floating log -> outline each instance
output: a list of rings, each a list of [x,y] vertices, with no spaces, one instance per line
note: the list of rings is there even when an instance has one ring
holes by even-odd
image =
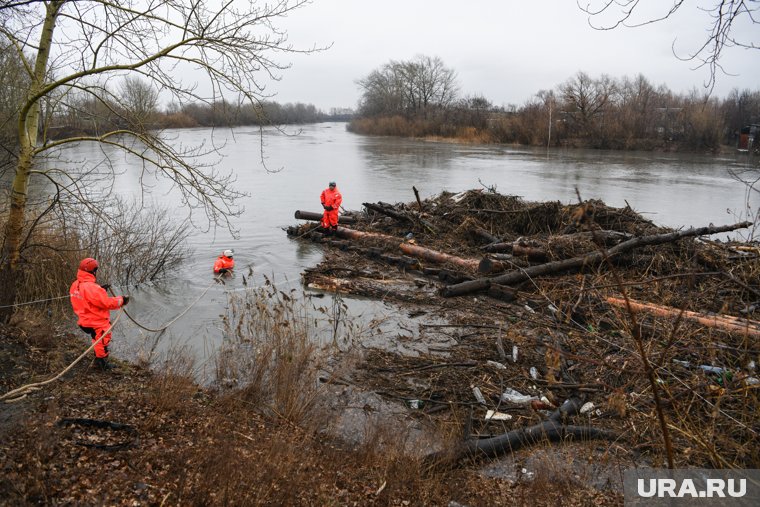
[[[667,317],[677,317],[681,316],[686,319],[694,321],[708,327],[713,327],[749,336],[760,337],[760,322],[756,321],[741,319],[737,317],[726,315],[709,315],[702,313],[696,312],[644,302],[628,299],[631,310],[635,312],[644,311],[657,315]],[[627,307],[625,299],[612,297],[607,297],[606,301],[611,304],[625,308]]]
[[[294,215],[296,219],[316,221],[321,221],[324,213],[318,213],[299,210],[296,210]],[[338,222],[344,224],[352,224],[356,223],[356,219],[353,216],[339,215]]]
[[[559,261],[555,261],[511,272],[492,278],[481,278],[441,289],[441,296],[448,297],[456,296],[487,289],[493,284],[499,284],[508,285],[518,283],[534,277],[563,272],[584,267],[594,267],[599,265],[607,258],[611,258],[624,252],[645,246],[662,244],[677,241],[683,238],[708,235],[750,227],[753,223],[747,221],[725,226],[711,226],[695,228],[655,235],[636,237],[621,243],[605,251],[598,250],[585,255]]]
[[[418,246],[408,243],[403,243],[398,247],[405,253],[431,262],[440,263],[450,263],[465,269],[473,271],[477,270],[480,261],[473,259],[466,259]]]

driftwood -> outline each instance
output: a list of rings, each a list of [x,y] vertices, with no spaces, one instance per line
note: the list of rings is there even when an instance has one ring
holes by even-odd
[[[324,213],[318,213],[299,210],[295,210],[295,217],[296,219],[316,221],[321,221]],[[338,221],[339,223],[346,224],[351,224],[356,223],[356,219],[352,216],[340,215]]]
[[[336,236],[348,239],[356,240],[361,239],[368,239],[381,240],[389,242],[397,243],[400,238],[384,234],[360,231],[339,226],[335,232]]]
[[[605,251],[599,250],[581,256],[559,261],[555,261],[511,272],[491,278],[480,278],[460,284],[443,288],[441,292],[441,296],[448,297],[457,296],[487,289],[493,284],[509,285],[521,282],[534,277],[557,273],[585,267],[595,267],[601,264],[606,257],[611,258],[622,253],[644,246],[663,244],[676,241],[688,237],[702,236],[731,231],[752,226],[751,222],[745,222],[724,226],[711,226],[695,228],[655,235],[636,237],[621,243]]]
[[[418,204],[420,213],[424,212],[423,211],[423,204],[422,204],[418,190],[414,185],[412,188],[417,202]]]
[[[432,233],[436,233],[436,229],[428,222],[420,217],[407,215],[394,210],[392,205],[381,201],[379,204],[363,203],[363,204],[367,209],[372,210],[390,217],[398,221],[413,224],[418,224],[418,223]]]
[[[440,263],[451,263],[461,268],[474,271],[478,269],[480,261],[473,259],[466,259],[433,250],[408,243],[402,243],[399,248],[405,253],[431,262]]]
[[[363,206],[368,209],[382,214],[390,217],[396,220],[401,222],[414,223],[413,218],[398,212],[385,206],[377,204],[369,203],[363,203]]]
[[[742,319],[727,315],[711,315],[669,307],[629,299],[630,307],[633,312],[644,311],[657,315],[668,317],[676,317],[681,316],[686,319],[694,321],[708,327],[713,327],[749,336],[760,337],[760,322]],[[627,305],[624,299],[612,297],[607,297],[606,301],[611,304],[625,308]]]
[[[435,464],[456,462],[466,457],[496,457],[503,454],[514,452],[523,447],[549,441],[554,442],[576,439],[586,440],[597,439],[616,439],[620,436],[616,432],[585,426],[577,426],[564,424],[567,418],[577,413],[581,405],[581,401],[576,398],[570,398],[560,408],[554,411],[547,421],[524,428],[513,430],[495,437],[484,439],[468,439],[451,452],[443,451],[430,454],[424,459],[429,463]]]

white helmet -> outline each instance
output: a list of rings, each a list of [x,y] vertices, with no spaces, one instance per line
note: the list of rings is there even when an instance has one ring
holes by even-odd
[[[226,257],[233,257],[234,251],[235,250],[229,249],[225,250],[224,250],[222,254]]]

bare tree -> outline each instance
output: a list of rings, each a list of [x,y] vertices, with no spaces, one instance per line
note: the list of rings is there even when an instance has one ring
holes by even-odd
[[[128,117],[131,116],[129,124],[150,126],[151,119],[157,113],[159,96],[158,91],[153,88],[147,83],[140,78],[128,76],[123,81],[120,88],[120,102],[125,108],[124,115]]]
[[[16,298],[22,242],[27,227],[30,182],[40,180],[54,187],[56,196],[66,196],[87,206],[93,214],[104,215],[84,189],[91,188],[96,175],[108,180],[101,167],[81,167],[74,171],[60,159],[62,150],[74,143],[99,143],[132,155],[144,172],[160,174],[173,182],[186,205],[203,210],[209,225],[221,224],[232,227],[228,219],[240,211],[233,204],[239,194],[231,183],[232,176],[217,173],[206,157],[215,147],[182,148],[157,132],[148,131],[138,115],[124,113],[134,106],[128,95],[113,93],[109,84],[122,82],[125,77],[144,79],[146,88],[161,91],[179,104],[195,101],[211,103],[226,96],[256,104],[268,96],[265,85],[287,67],[273,59],[278,54],[315,51],[294,49],[287,41],[287,34],[274,26],[277,19],[304,5],[308,0],[276,0],[270,3],[241,0],[214,2],[204,0],[53,0],[45,1],[0,1],[0,35],[3,46],[11,47],[23,65],[24,75],[29,82],[14,122],[18,125],[18,157],[8,197],[8,208],[0,271],[0,306],[12,305]],[[120,126],[91,134],[50,139],[42,104],[76,113],[82,98],[111,112]],[[11,312],[7,309],[0,317],[7,321]]]
[[[360,109],[363,115],[369,116],[403,114],[410,116],[423,114],[433,108],[446,108],[456,100],[458,91],[455,71],[445,66],[440,58],[421,55],[410,61],[392,61],[373,71],[366,77],[356,82],[363,90]]]
[[[723,0],[712,2],[708,8],[683,0],[672,0],[668,3],[657,0],[576,0],[580,9],[589,15],[589,21],[592,27],[601,30],[610,30],[620,27],[637,27],[663,21],[691,4],[693,8],[703,11],[709,16],[708,26],[701,43],[684,54],[676,50],[674,41],[673,50],[676,57],[683,60],[698,62],[697,68],[707,66],[710,72],[710,77],[705,85],[712,92],[718,71],[725,72],[720,62],[724,49],[734,47],[756,50],[760,49],[760,31],[756,25],[760,24],[760,0]],[[661,13],[653,15],[645,11],[653,6]]]
[[[595,134],[601,134],[602,123],[605,115],[608,111],[618,86],[609,76],[603,75],[597,79],[593,79],[583,72],[578,72],[575,76],[566,81],[559,89],[566,109],[570,117],[585,136],[591,137]]]

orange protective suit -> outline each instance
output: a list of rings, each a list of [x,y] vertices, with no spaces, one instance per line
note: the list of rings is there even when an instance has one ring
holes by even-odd
[[[70,299],[74,313],[78,316],[78,325],[89,334],[94,342],[100,338],[110,326],[110,311],[121,308],[124,302],[123,296],[109,297],[104,289],[95,282],[96,278],[94,274],[83,270],[78,270],[76,279],[70,287]],[[108,357],[107,347],[111,339],[110,331],[100,342],[95,345],[95,354],[97,358],[104,358]]]
[[[216,260],[214,264],[213,270],[215,274],[219,274],[223,270],[230,270],[234,268],[234,259],[223,255],[220,255]]]
[[[332,209],[325,209],[321,223],[321,226],[325,229],[337,229],[338,223],[339,208],[342,202],[342,196],[339,190],[335,186],[334,188],[328,187],[321,194],[320,199],[323,206]]]

